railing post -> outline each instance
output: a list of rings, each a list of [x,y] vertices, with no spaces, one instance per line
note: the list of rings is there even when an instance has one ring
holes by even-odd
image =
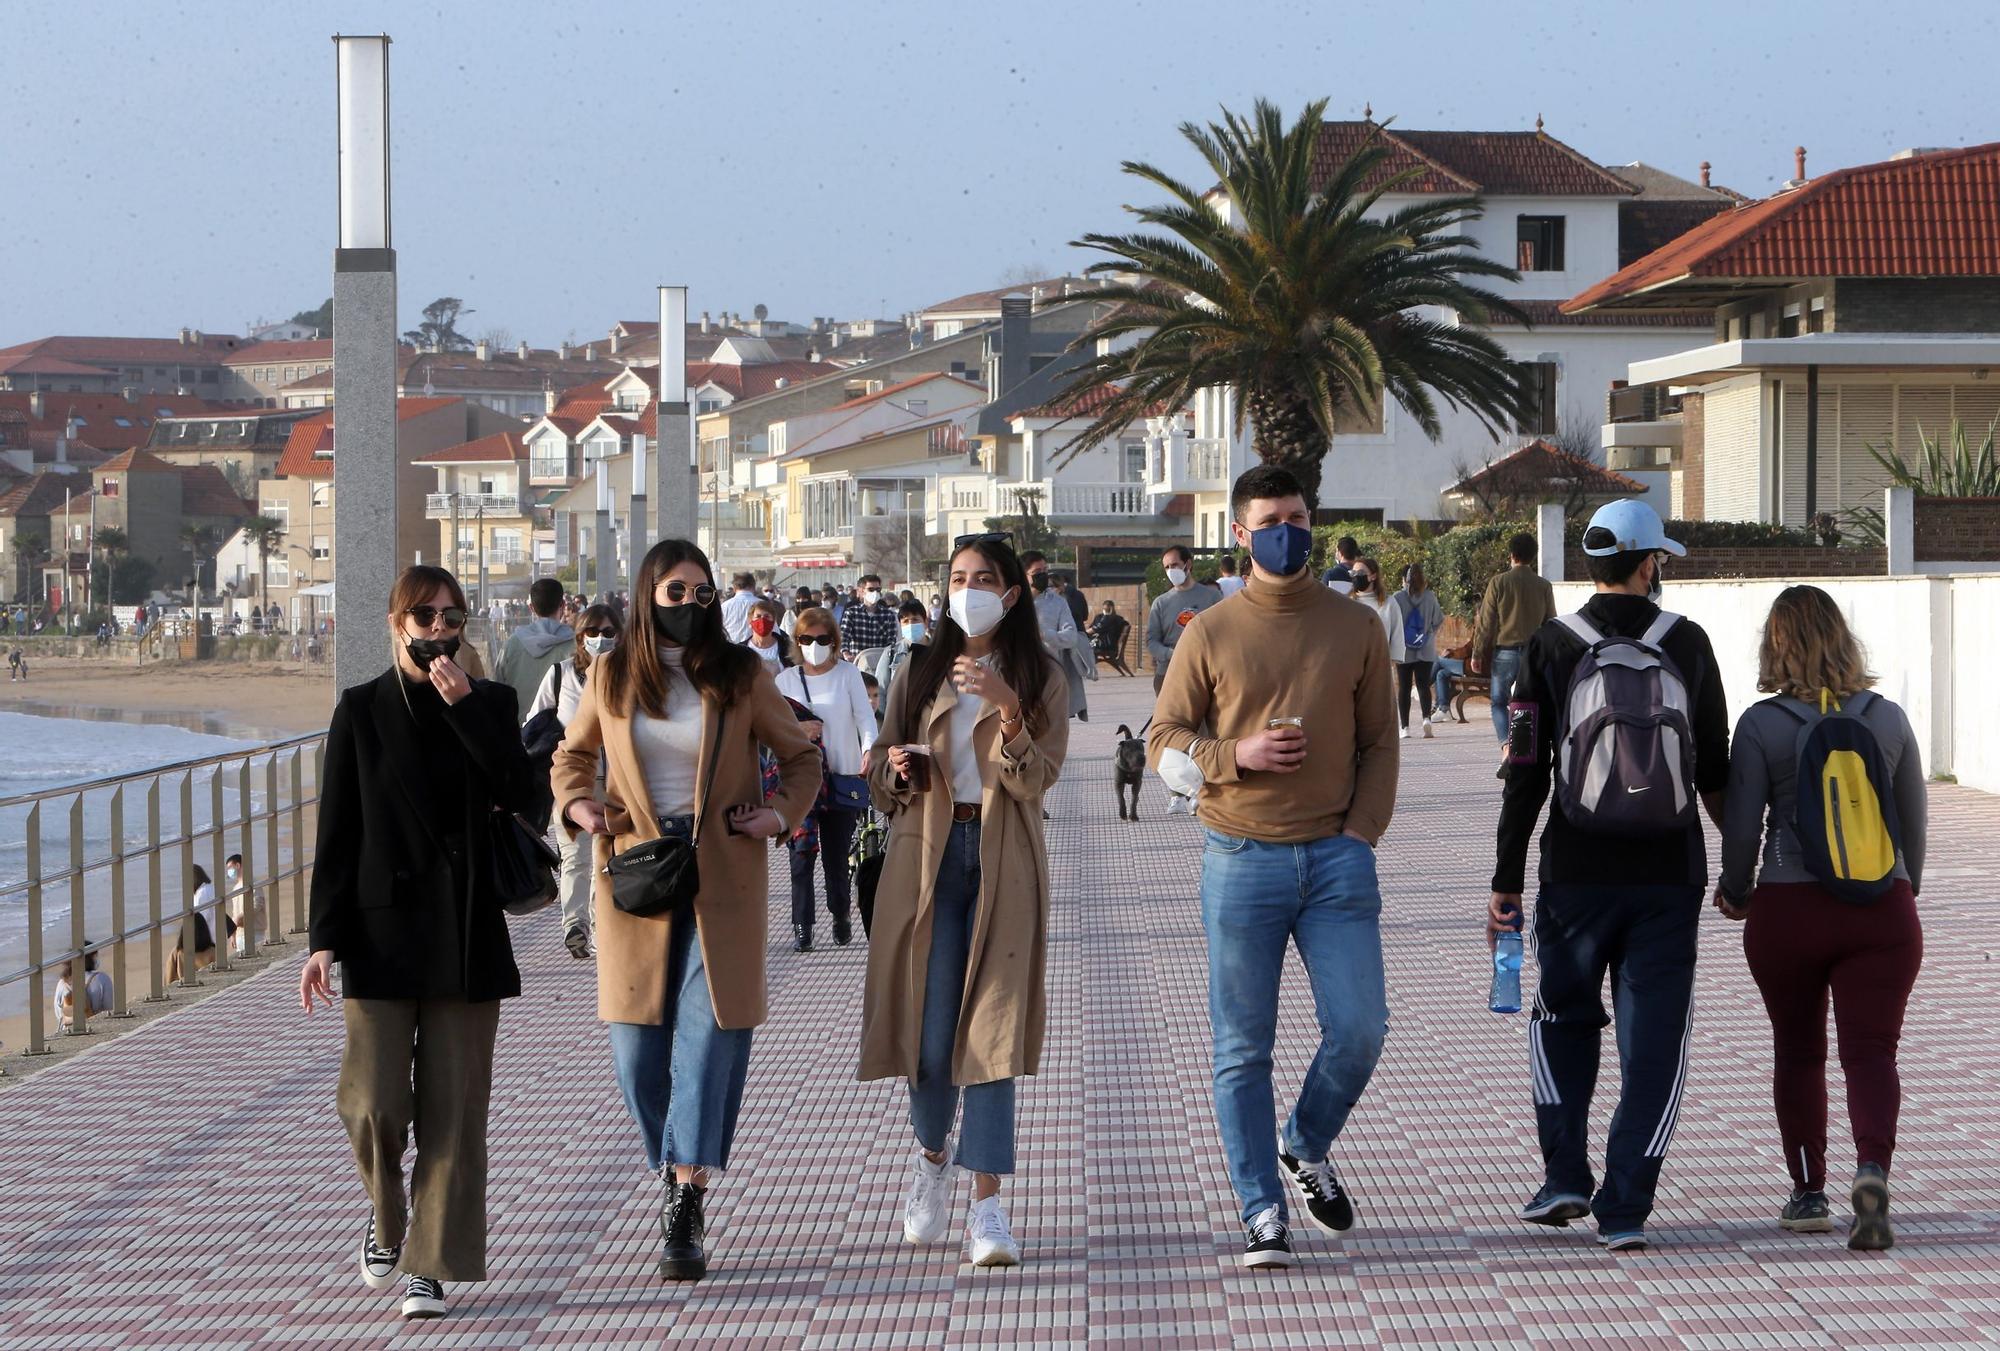
[[[212,933],[215,946],[214,967],[218,972],[232,969],[233,942],[228,931],[229,925],[226,868],[224,863],[226,847],[224,808],[224,767],[216,763],[211,771],[210,812],[211,836],[211,883],[216,899]]]
[[[160,777],[156,775],[150,780],[147,792],[147,850],[149,990],[147,1002],[158,1002],[165,999],[165,959],[163,925],[162,836],[160,794]]]
[[[193,801],[193,772],[191,768],[182,775],[179,798],[179,839],[181,859],[180,894],[181,923],[179,933],[181,956],[181,978],[179,983],[184,987],[200,986],[195,964],[197,949],[193,900],[192,872],[194,864]]]
[[[264,792],[266,837],[264,854],[266,870],[270,877],[269,885],[260,892],[253,894],[251,904],[255,905],[261,895],[264,907],[266,945],[283,946],[287,941],[282,937],[276,901],[280,856],[278,821],[278,802],[277,753],[273,752],[265,762],[265,785]],[[250,875],[246,857],[246,876]]]
[[[111,925],[114,944],[111,950],[113,993],[112,1016],[129,1017],[127,978],[129,972],[126,915],[126,890],[124,814],[124,784],[120,783],[114,788],[110,803],[110,832],[112,851],[110,857]]]
[[[28,931],[27,940],[28,992],[27,1004],[28,1036],[27,1055],[46,1054],[44,1013],[43,950],[43,903],[41,844],[41,802],[36,802],[29,812],[26,824],[27,912]]]
[[[254,865],[256,853],[254,800],[252,795],[250,757],[246,755],[238,766],[238,792],[239,802],[238,833],[240,840],[241,867],[239,879],[242,917],[238,920],[242,927],[244,955],[254,956],[258,947],[258,926],[255,915],[256,877]]]
[[[291,764],[291,788],[292,836],[291,859],[292,918],[291,933],[304,933],[308,931],[304,866],[305,844],[303,834],[303,789],[302,752],[295,752]],[[317,793],[323,764],[323,742],[315,752],[315,784]]]
[[[69,844],[69,896],[71,949],[74,955],[70,963],[72,1007],[69,1031],[74,1034],[87,1034],[89,1004],[84,952],[88,945],[82,816],[83,794],[79,791],[72,800],[68,818]]]

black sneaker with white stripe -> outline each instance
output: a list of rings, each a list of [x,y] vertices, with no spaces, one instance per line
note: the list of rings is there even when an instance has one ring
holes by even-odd
[[[371,1213],[365,1232],[360,1257],[361,1272],[366,1285],[373,1289],[384,1290],[392,1287],[400,1270],[401,1245],[388,1246],[377,1244],[375,1216]]]
[[[1271,1206],[1260,1212],[1246,1225],[1246,1243],[1242,1261],[1245,1268],[1258,1269],[1289,1268],[1294,1263],[1294,1253],[1286,1224],[1277,1206]]]
[[[401,1308],[402,1318],[413,1320],[442,1317],[447,1311],[443,1283],[428,1277],[412,1275],[407,1278],[406,1291]]]
[[[1311,1223],[1323,1232],[1333,1234],[1348,1232],[1355,1224],[1355,1214],[1349,1197],[1345,1192],[1333,1167],[1328,1160],[1307,1164],[1286,1152],[1281,1139],[1279,1151],[1280,1162],[1302,1200]]]
[[[1582,1218],[1590,1213],[1590,1201],[1586,1195],[1559,1187],[1546,1181],[1535,1195],[1520,1209],[1520,1218],[1527,1222],[1560,1228],[1567,1227],[1571,1220]]]

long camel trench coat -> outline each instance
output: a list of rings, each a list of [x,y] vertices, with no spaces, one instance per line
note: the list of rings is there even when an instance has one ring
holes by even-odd
[[[767,841],[728,833],[727,812],[737,805],[764,806],[758,745],[769,747],[779,761],[781,785],[771,805],[787,824],[797,825],[814,800],[821,782],[823,760],[767,670],[758,670],[752,688],[724,712],[713,698],[704,695],[701,749],[695,775],[700,887],[693,907],[716,1022],[722,1029],[754,1028],[766,1019]],[[604,661],[590,666],[578,707],[552,760],[551,783],[559,813],[577,799],[593,796],[600,748],[606,759],[605,796],[610,835],[593,838],[593,915],[596,932],[600,1020],[659,1025],[666,1020],[666,975],[673,918],[670,912],[646,917],[627,914],[613,904],[604,865],[611,856],[661,834],[633,737],[633,708],[610,709],[600,703],[599,680]],[[564,814],[562,828],[573,837],[577,829]],[[716,755],[713,788],[703,794]]]
[[[972,740],[982,770],[981,882],[953,1056],[953,1083],[964,1085],[1034,1074],[1039,1068],[1046,1013],[1045,975],[1049,901],[1049,875],[1042,817],[1043,795],[1057,781],[1068,744],[1068,696],[1066,680],[1051,658],[1042,696],[1039,733],[1023,730],[1002,743],[997,709],[989,706],[980,714]],[[960,696],[948,678],[921,710],[906,707],[914,660],[903,663],[890,692],[869,776],[874,804],[890,817],[891,829],[876,897],[867,972],[858,1078],[917,1077],[935,886],[952,825],[949,713]],[[903,744],[929,744],[934,754],[931,789],[920,795],[898,785],[886,749]]]

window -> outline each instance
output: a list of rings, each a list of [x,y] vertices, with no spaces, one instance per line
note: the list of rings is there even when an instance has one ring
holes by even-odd
[[[1558,368],[1555,362],[1535,362],[1520,364],[1527,383],[1526,414],[1516,429],[1530,435],[1546,436],[1557,433],[1556,402]]]
[[[1147,459],[1147,448],[1144,441],[1135,440],[1123,442],[1121,446],[1121,482],[1142,482],[1146,479]]]
[[[1523,216],[1517,217],[1517,269],[1524,272],[1564,271],[1565,218],[1560,216]]]
[[[272,518],[278,522],[281,530],[289,531],[289,500],[267,500],[261,503],[261,513]]]
[[[99,483],[98,491],[104,498],[116,498],[120,495],[119,488],[119,480],[112,478],[106,478]]]
[[[311,549],[312,557],[317,560],[324,560],[330,558],[330,536],[322,535],[315,535],[312,539]]]
[[[706,398],[698,401],[697,406],[698,415],[706,415],[720,410],[724,402],[719,398]]]
[[[219,371],[213,368],[200,371],[200,383],[215,384],[219,383]]]
[[[134,425],[130,417],[120,416],[113,417],[114,425],[123,428],[130,428]]]
[[[915,416],[923,416],[927,414],[928,406],[928,399],[913,399],[906,401],[906,411]]]
[[[270,587],[275,588],[287,588],[291,585],[290,566],[289,559],[282,554],[273,552],[268,559]]]

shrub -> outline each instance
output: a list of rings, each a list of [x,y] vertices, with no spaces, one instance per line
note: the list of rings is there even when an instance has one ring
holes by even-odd
[[[1514,534],[1533,528],[1529,524],[1516,521],[1493,521],[1458,525],[1430,541],[1425,562],[1427,581],[1437,592],[1440,603],[1446,613],[1473,623],[1488,580],[1509,566],[1508,541]]]
[[[1773,548],[1816,547],[1820,542],[1814,533],[1804,529],[1769,523],[1702,520],[1669,520],[1664,523],[1667,536],[1690,549],[1711,548]],[[1588,516],[1572,516],[1565,523],[1565,543],[1578,548],[1588,524]]]
[[[1353,536],[1363,557],[1374,557],[1384,568],[1385,583],[1392,591],[1399,583],[1403,571],[1410,563],[1424,561],[1427,543],[1422,539],[1374,521],[1352,520],[1314,528],[1315,547],[1323,558],[1322,567],[1329,567],[1336,561],[1335,542],[1343,536]]]
[[[1146,596],[1149,604],[1169,588],[1164,568],[1156,554],[1148,566],[1146,573]],[[1197,556],[1190,570],[1197,581],[1213,584],[1219,573],[1219,557],[1209,557]]]

